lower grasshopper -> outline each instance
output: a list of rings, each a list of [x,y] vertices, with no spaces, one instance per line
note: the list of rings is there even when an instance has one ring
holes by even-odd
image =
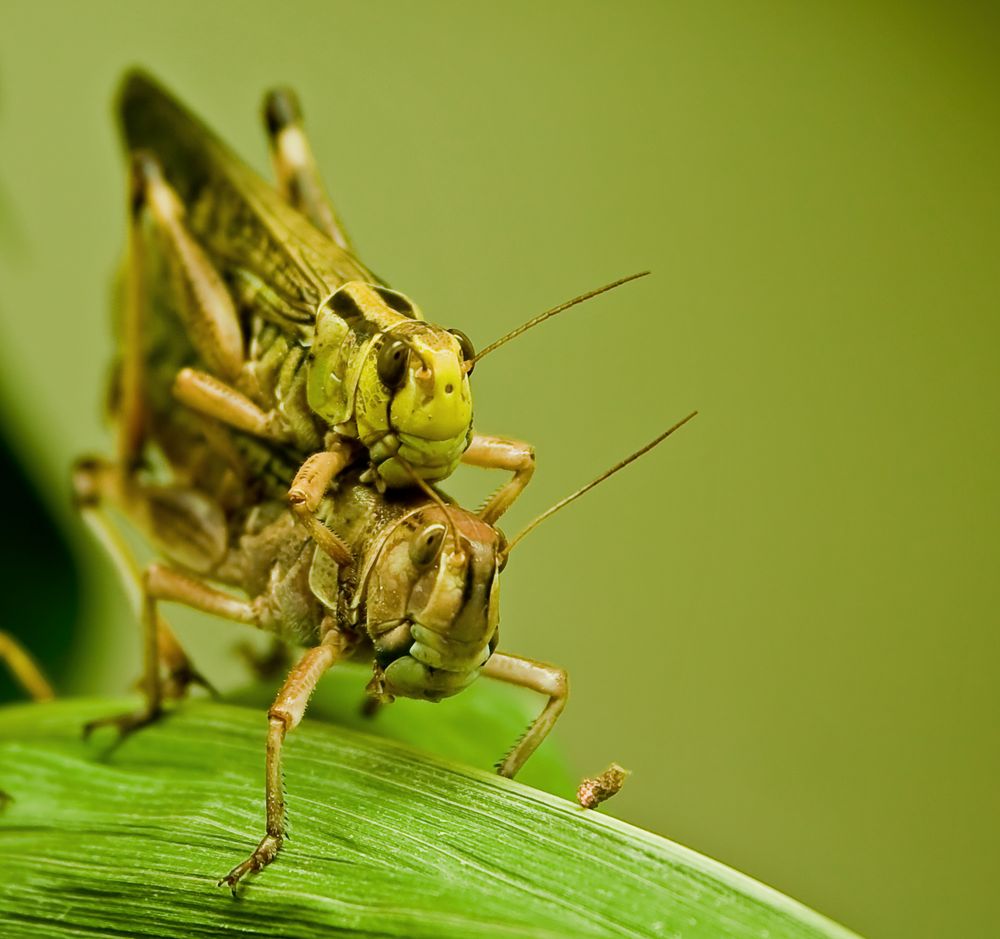
[[[257,442],[206,425],[194,431],[181,410],[158,425],[174,446],[185,437],[188,460],[171,466],[175,479],[189,479],[197,468],[200,484],[152,484],[141,469],[124,473],[113,464],[89,459],[78,464],[73,480],[79,506],[139,591],[145,641],[145,704],[141,711],[93,721],[85,732],[110,723],[126,734],[160,717],[167,693],[178,694],[198,675],[158,613],[159,602],[175,602],[264,630],[307,648],[286,679],[269,710],[266,755],[266,833],[251,854],[219,882],[234,888],[246,874],[263,869],[279,852],[286,831],[281,754],[284,737],[302,718],[310,696],[324,672],[347,657],[369,656],[373,662],[373,677],[366,691],[379,702],[402,696],[434,701],[456,694],[481,675],[533,690],[548,698],[541,712],[496,768],[501,775],[513,777],[549,732],[565,706],[569,685],[563,669],[499,651],[499,574],[515,544],[538,523],[661,441],[689,416],[636,453],[545,512],[509,543],[498,529],[431,490],[381,494],[359,481],[359,469],[341,478],[315,508],[321,520],[339,529],[355,560],[340,565],[319,548],[280,494],[293,465]],[[150,564],[140,577],[104,511],[109,501],[154,535],[169,562]],[[233,466],[250,475],[241,487],[233,487]],[[168,666],[170,689],[161,682],[161,663]],[[219,587],[236,587],[246,599]]]

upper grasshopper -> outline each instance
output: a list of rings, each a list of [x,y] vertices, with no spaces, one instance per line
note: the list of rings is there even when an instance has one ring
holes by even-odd
[[[132,166],[132,228],[144,230],[132,241],[153,240],[172,284],[173,305],[193,343],[199,363],[181,367],[173,381],[173,397],[206,416],[303,453],[325,453],[309,469],[310,498],[317,494],[354,458],[353,441],[365,447],[371,466],[366,478],[381,488],[440,481],[460,463],[511,470],[512,478],[496,491],[479,513],[482,520],[495,523],[529,481],[534,469],[533,447],[519,441],[474,433],[469,376],[478,357],[465,333],[426,322],[415,302],[385,284],[359,261],[318,177],[295,96],[285,89],[268,94],[264,112],[278,184],[277,190],[263,181],[198,120],[148,76],[135,71],[126,77],[120,95],[120,119]],[[330,554],[347,561],[346,545],[311,519],[311,507],[300,500],[294,507]],[[124,380],[139,381],[137,368],[125,363]],[[301,492],[306,479],[295,478],[291,490]],[[528,326],[570,305],[537,316]]]

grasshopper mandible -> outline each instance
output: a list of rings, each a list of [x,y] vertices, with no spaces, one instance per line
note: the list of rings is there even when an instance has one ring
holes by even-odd
[[[172,283],[174,305],[202,365],[182,365],[172,383],[175,398],[193,410],[269,441],[305,452],[325,454],[292,482],[296,511],[330,555],[346,563],[348,548],[314,519],[310,505],[354,456],[353,440],[365,446],[371,465],[365,478],[382,488],[443,480],[461,463],[511,471],[512,475],[478,512],[484,522],[496,522],[527,484],[534,470],[534,448],[517,440],[474,433],[469,375],[477,361],[510,338],[567,307],[634,278],[626,278],[545,312],[476,354],[466,334],[424,322],[418,307],[405,295],[389,288],[359,261],[318,175],[294,93],[274,90],[266,98],[264,112],[279,189],[270,187],[150,77],[135,71],[126,77],[120,96],[120,113],[126,147],[132,158],[133,230],[141,214],[148,236],[157,240]]]

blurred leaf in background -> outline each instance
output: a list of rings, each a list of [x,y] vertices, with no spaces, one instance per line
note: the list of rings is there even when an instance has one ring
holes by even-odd
[[[79,614],[79,579],[72,556],[60,528],[52,517],[49,507],[38,495],[37,482],[30,479],[7,436],[8,421],[0,419],[0,497],[3,501],[0,535],[0,629],[10,633],[31,653],[46,674],[58,684],[68,670],[72,651],[74,627]],[[9,197],[7,181],[0,176],[0,270],[26,260],[26,246]],[[6,669],[0,666],[0,701],[23,698],[24,692],[12,679]],[[0,85],[0,141],[4,135],[3,85]],[[4,323],[5,298],[0,280],[0,324]],[[5,338],[0,325],[0,343]]]
[[[58,688],[70,666],[74,626],[78,617],[79,581],[72,557],[63,537],[6,441],[0,433],[0,488],[4,501],[2,534],[0,538],[0,570],[4,571],[0,593],[0,628],[12,634],[32,655]],[[12,680],[6,670],[0,667],[0,701],[24,698],[24,692]]]

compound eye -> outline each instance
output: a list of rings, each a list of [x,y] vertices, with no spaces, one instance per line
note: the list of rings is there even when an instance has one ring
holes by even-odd
[[[507,537],[502,530],[496,528],[497,540],[496,553],[499,560],[499,571],[503,571],[507,563],[508,557],[507,551],[509,546]]]
[[[387,388],[396,389],[402,382],[405,375],[408,361],[408,349],[405,343],[399,339],[386,339],[380,348],[377,361],[377,372],[380,379]]]
[[[468,336],[461,331],[456,329],[450,329],[449,331],[459,342],[463,357],[463,359],[468,364],[467,374],[471,374],[473,370],[474,366],[475,351],[472,343]]]
[[[445,527],[440,524],[432,524],[419,533],[411,543],[409,552],[412,563],[418,568],[426,568],[433,562],[440,552],[445,533]]]

